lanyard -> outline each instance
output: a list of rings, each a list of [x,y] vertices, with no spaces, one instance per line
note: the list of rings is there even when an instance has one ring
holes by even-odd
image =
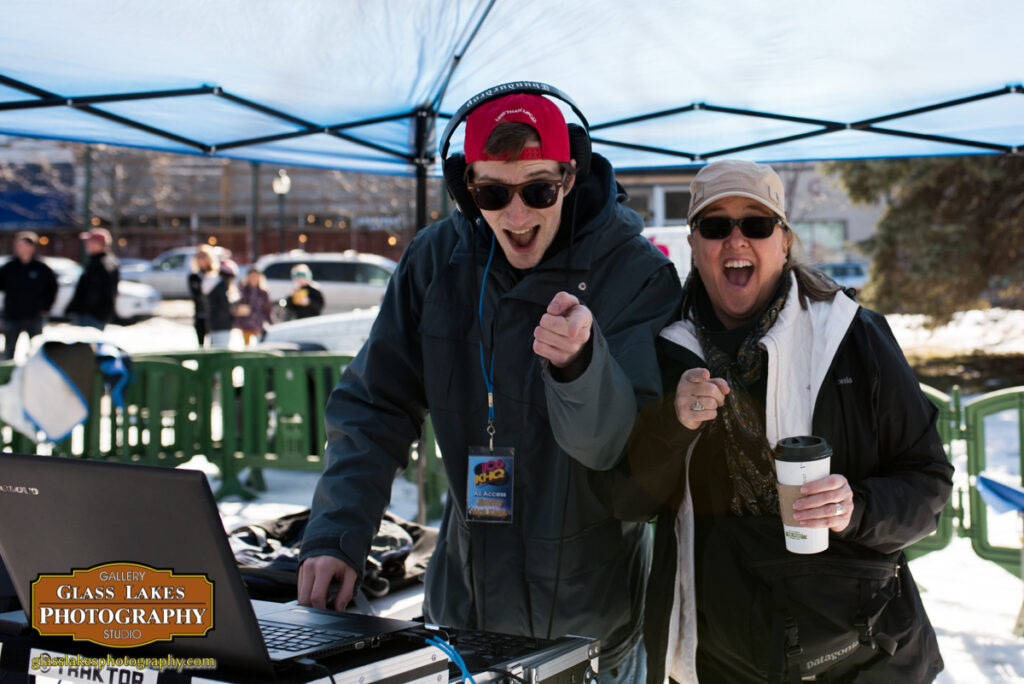
[[[483,318],[482,311],[484,294],[488,272],[494,255],[496,240],[495,236],[492,232],[491,248],[483,276],[478,306],[478,319],[481,335],[479,343],[481,368],[487,392],[488,410],[488,421],[487,430],[490,440],[489,446],[492,453],[495,446],[493,446],[495,430],[494,422],[494,404],[493,395],[494,385],[493,381],[494,375],[494,342],[492,338],[489,373],[486,366],[483,344]]]

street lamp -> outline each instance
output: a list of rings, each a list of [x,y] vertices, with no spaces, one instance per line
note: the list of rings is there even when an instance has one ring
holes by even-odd
[[[278,176],[273,179],[272,184],[273,192],[278,196],[278,217],[279,221],[278,230],[278,252],[285,252],[285,247],[284,224],[285,220],[284,215],[284,209],[285,197],[290,190],[291,186],[291,180],[285,169],[279,169]]]

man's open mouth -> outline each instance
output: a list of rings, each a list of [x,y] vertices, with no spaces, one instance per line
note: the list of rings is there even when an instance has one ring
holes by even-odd
[[[526,251],[532,248],[539,230],[539,226],[535,226],[519,231],[514,231],[506,230],[504,231],[510,243],[518,250]]]

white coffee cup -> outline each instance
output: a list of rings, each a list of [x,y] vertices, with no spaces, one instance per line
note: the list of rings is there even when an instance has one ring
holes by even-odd
[[[793,517],[792,502],[801,497],[799,489],[803,484],[823,478],[830,474],[831,448],[823,438],[815,436],[799,436],[780,439],[775,450],[775,465],[779,491],[780,513],[782,517],[786,548],[792,552],[802,554],[817,553],[828,549],[829,528],[810,528],[801,526]]]

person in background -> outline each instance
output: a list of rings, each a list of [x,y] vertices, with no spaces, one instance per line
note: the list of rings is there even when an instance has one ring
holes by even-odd
[[[659,516],[644,620],[650,684],[666,681],[740,684],[807,680],[834,682],[931,682],[943,666],[936,639],[902,550],[936,530],[937,519],[951,492],[953,470],[936,429],[937,410],[923,394],[884,317],[857,304],[835,282],[802,262],[786,214],[783,182],[769,166],[725,159],[704,166],[692,181],[689,215],[693,266],[684,286],[681,319],[665,328],[657,339],[664,397],[641,410],[629,442],[628,474],[610,488],[625,520]],[[828,550],[801,556],[786,550],[772,452],[779,439],[806,435],[822,437],[831,446],[831,475],[803,484],[790,508],[800,526],[830,529]]]
[[[58,285],[54,272],[42,261],[36,257],[37,235],[30,231],[21,231],[15,235],[12,247],[14,257],[0,267],[0,292],[4,292],[4,312],[5,358],[9,360],[14,358],[16,346],[22,331],[30,337],[41,334],[43,326],[56,297]]]
[[[78,235],[84,242],[87,260],[67,309],[75,325],[93,327],[102,330],[116,317],[115,304],[119,279],[119,264],[117,259],[111,252],[112,238],[110,233],[106,228],[95,227]]]
[[[299,264],[292,268],[290,275],[293,281],[293,290],[285,302],[285,308],[290,317],[296,319],[306,318],[320,315],[325,304],[323,295],[312,280],[312,272],[307,264]]]
[[[192,260],[192,272],[188,276],[188,288],[194,304],[194,323],[198,344],[200,348],[204,347],[209,327],[209,316],[207,298],[210,292],[219,281],[219,266],[216,254],[211,246],[207,244],[200,244]]]
[[[234,282],[238,274],[238,267],[232,259],[225,259],[220,262],[219,269],[219,280],[209,293],[207,300],[208,304],[210,340],[212,348],[225,348],[229,346],[230,335],[234,322],[233,309],[239,298],[239,291]]]
[[[240,329],[246,346],[261,338],[268,324],[273,323],[273,316],[272,305],[269,293],[266,287],[266,279],[260,271],[253,267],[247,272],[239,289],[240,299],[236,302],[234,312],[235,316],[234,327]]]

